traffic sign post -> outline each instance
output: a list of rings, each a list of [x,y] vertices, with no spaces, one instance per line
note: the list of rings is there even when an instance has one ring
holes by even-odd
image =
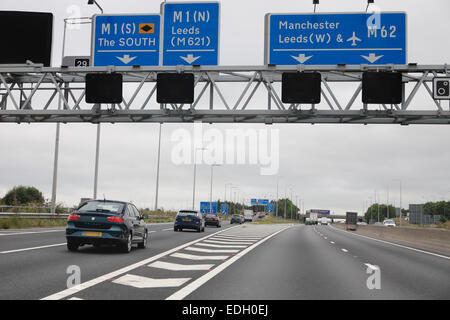
[[[406,64],[407,57],[406,52],[406,13],[401,12],[395,13],[354,13],[296,14],[267,14],[265,24],[266,35],[265,40],[265,64],[286,65],[335,65],[340,64],[355,65],[366,64],[373,65],[396,64]]]
[[[91,64],[94,66],[110,66],[108,65],[121,66],[137,65],[146,66],[155,66],[159,65],[160,48],[160,14],[146,14],[138,15],[134,14],[132,15],[94,15],[92,29]]]
[[[204,65],[218,65],[219,61],[219,39],[220,17],[220,2],[198,2],[188,3],[170,2],[161,4],[161,10],[163,19],[162,26],[163,41],[161,43],[161,65],[167,66],[182,65],[191,65],[195,64]]]

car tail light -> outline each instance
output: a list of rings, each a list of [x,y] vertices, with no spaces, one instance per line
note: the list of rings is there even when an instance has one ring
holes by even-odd
[[[124,223],[124,222],[123,218],[122,218],[118,216],[109,216],[111,217],[107,217],[107,219],[109,222],[118,223]]]
[[[68,221],[75,221],[79,219],[80,219],[81,216],[77,214],[73,213],[68,216]]]
[[[218,218],[218,217],[216,217],[215,219],[217,222]]]

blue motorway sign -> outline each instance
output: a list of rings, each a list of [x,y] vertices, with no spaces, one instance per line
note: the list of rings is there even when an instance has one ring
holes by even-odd
[[[159,65],[160,50],[160,14],[108,15],[95,15],[93,19],[92,33],[91,62],[91,66],[106,66],[110,65],[119,66],[139,65],[144,66],[155,66]]]
[[[251,203],[252,207],[254,205],[267,205],[269,204],[269,200],[267,199],[251,199]]]
[[[212,211],[212,213],[217,214],[217,207],[218,203],[216,202],[212,202],[210,206],[210,202],[201,202],[200,205],[200,212],[203,213],[210,213],[211,209]]]
[[[274,210],[274,203],[269,203],[267,207],[267,212],[272,212],[273,214]]]
[[[311,208],[310,213],[323,214],[330,214],[330,210],[313,209],[312,209]]]
[[[219,61],[219,38],[220,16],[220,2],[195,2],[189,3],[173,2],[161,3],[161,9],[163,20],[163,37],[162,46],[161,65],[167,66],[182,65],[191,65],[195,64],[204,65],[218,65]]]
[[[228,204],[221,204],[221,214],[225,214],[227,217],[228,211]]]
[[[334,13],[324,14],[266,14],[266,42],[265,63],[280,65],[331,65],[342,64],[353,65],[368,64],[372,65],[389,64],[406,64],[407,57],[406,52],[406,13],[346,13],[338,14]]]

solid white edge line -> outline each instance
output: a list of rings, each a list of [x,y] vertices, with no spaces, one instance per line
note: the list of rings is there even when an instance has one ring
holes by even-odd
[[[197,279],[187,285],[164,300],[181,300],[204,284],[218,274],[228,267],[236,261],[255,248],[276,235],[292,227],[293,226],[288,226],[270,235],[249,247],[241,251],[231,258],[225,262],[221,264],[209,272]]]
[[[67,230],[63,229],[65,230],[56,230],[38,231],[21,232],[7,233],[0,233],[0,236],[20,235],[33,234],[51,233],[54,232],[64,232]]]
[[[369,239],[380,242],[388,244],[406,249],[427,254],[446,259],[450,260],[450,257],[422,250],[406,246],[390,242],[383,240],[378,239],[362,235],[353,233],[349,233],[348,231],[341,230],[332,226],[329,226],[332,228],[336,230],[344,232],[344,233]]]
[[[35,247],[19,249],[10,250],[6,251],[1,251],[0,254],[6,254],[20,252],[34,250],[53,247],[59,246],[66,245],[66,242],[64,242],[64,243],[48,245]]]
[[[145,264],[147,264],[160,258],[168,255],[189,246],[208,238],[216,234],[217,234],[225,231],[229,229],[225,229],[204,237],[184,244],[161,253],[133,264],[109,273],[72,287],[61,291],[43,298],[39,300],[59,300],[91,287],[107,280],[113,278],[137,268]],[[230,229],[235,227],[231,227]]]

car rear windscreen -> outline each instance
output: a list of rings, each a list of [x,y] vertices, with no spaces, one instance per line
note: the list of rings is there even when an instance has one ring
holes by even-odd
[[[121,213],[124,205],[122,203],[114,202],[92,201],[91,201],[82,205],[77,211],[82,212],[94,212],[117,213]]]
[[[0,11],[0,30],[2,30],[2,43],[0,53],[0,64],[25,64],[28,60],[34,63],[41,63],[45,66],[50,66],[51,62],[52,35],[53,25],[53,13],[32,12],[10,11]]]
[[[189,211],[180,211],[178,214],[178,216],[186,216],[197,215],[197,212]]]

